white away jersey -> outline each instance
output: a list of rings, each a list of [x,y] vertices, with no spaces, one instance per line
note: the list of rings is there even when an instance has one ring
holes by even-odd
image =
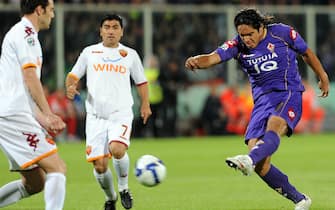
[[[32,113],[32,107],[35,105],[25,85],[22,72],[24,68],[32,67],[36,67],[36,71],[39,78],[41,74],[42,58],[42,50],[38,39],[38,35],[30,21],[26,18],[22,18],[21,21],[16,24],[7,32],[2,45],[2,52],[0,60],[0,116],[8,116],[20,112]]]
[[[133,104],[133,100],[131,92],[131,85],[130,76],[137,86],[147,82],[145,77],[142,63],[139,56],[135,50],[121,44],[116,48],[112,48],[104,47],[102,43],[98,43],[87,47],[83,50],[78,59],[71,72],[73,74],[80,79],[87,73],[87,88],[88,92],[86,102],[86,112],[105,118],[107,118],[112,113],[117,111],[131,108]]]

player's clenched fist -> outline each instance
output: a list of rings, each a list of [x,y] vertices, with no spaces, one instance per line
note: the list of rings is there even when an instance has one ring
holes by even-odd
[[[75,95],[78,94],[78,95],[80,94],[78,90],[77,89],[79,79],[75,76],[72,74],[68,74],[66,78],[66,95],[70,100],[74,99]]]
[[[65,129],[66,125],[60,117],[54,114],[50,114],[46,116],[47,128],[48,131],[52,136],[56,136],[57,135]]]
[[[198,59],[197,61],[196,57],[190,57],[186,60],[185,65],[185,67],[190,70],[192,70],[200,68],[199,66]]]
[[[78,90],[77,89],[76,85],[73,85],[66,87],[66,94],[67,98],[72,99],[70,100],[74,99],[75,95],[78,94],[78,95],[80,94]]]

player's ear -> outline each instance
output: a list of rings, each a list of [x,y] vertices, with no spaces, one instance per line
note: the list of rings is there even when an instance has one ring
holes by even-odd
[[[36,7],[35,11],[38,17],[39,16],[42,14],[43,10],[42,6],[40,5]]]
[[[102,40],[102,25],[99,29],[99,35]]]
[[[264,24],[261,24],[260,27],[262,30],[263,33],[265,29],[265,28]]]
[[[121,39],[123,36],[124,29],[122,28],[121,28]]]

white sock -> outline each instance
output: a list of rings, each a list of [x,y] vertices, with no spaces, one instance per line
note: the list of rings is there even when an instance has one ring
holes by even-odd
[[[24,198],[29,196],[29,194],[26,190],[22,182],[22,180],[15,180],[17,181],[13,181],[5,185],[0,188],[0,207],[2,207],[15,203],[20,200]]]
[[[105,173],[101,174],[97,173],[95,169],[93,169],[93,172],[96,179],[105,193],[106,197],[106,200],[116,200],[117,196],[115,191],[114,188],[113,181],[113,177],[110,169],[108,167],[108,169]]]
[[[129,157],[127,153],[125,153],[125,155],[120,159],[115,159],[113,156],[113,163],[116,173],[118,177],[118,188],[119,192],[124,191],[122,190],[128,189],[128,181],[129,163]]]
[[[66,190],[66,178],[64,174],[60,173],[47,173],[46,178],[44,192],[45,205],[46,204],[45,210],[62,210],[63,208]]]

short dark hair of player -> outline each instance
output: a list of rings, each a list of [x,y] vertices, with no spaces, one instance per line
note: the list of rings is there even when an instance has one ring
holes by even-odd
[[[272,16],[266,16],[260,13],[257,9],[248,8],[242,10],[235,16],[234,21],[235,28],[236,28],[241,25],[248,25],[253,27],[253,28],[258,30],[261,26],[262,25],[266,27],[269,23],[270,24],[274,22],[274,17]]]
[[[20,2],[21,14],[23,15],[28,14],[32,14],[39,5],[40,5],[45,9],[49,4],[49,0],[21,0]]]
[[[102,27],[104,22],[108,20],[108,21],[115,20],[119,22],[122,29],[123,27],[123,21],[122,17],[116,14],[109,14],[107,15],[102,19],[100,23],[100,27]]]

